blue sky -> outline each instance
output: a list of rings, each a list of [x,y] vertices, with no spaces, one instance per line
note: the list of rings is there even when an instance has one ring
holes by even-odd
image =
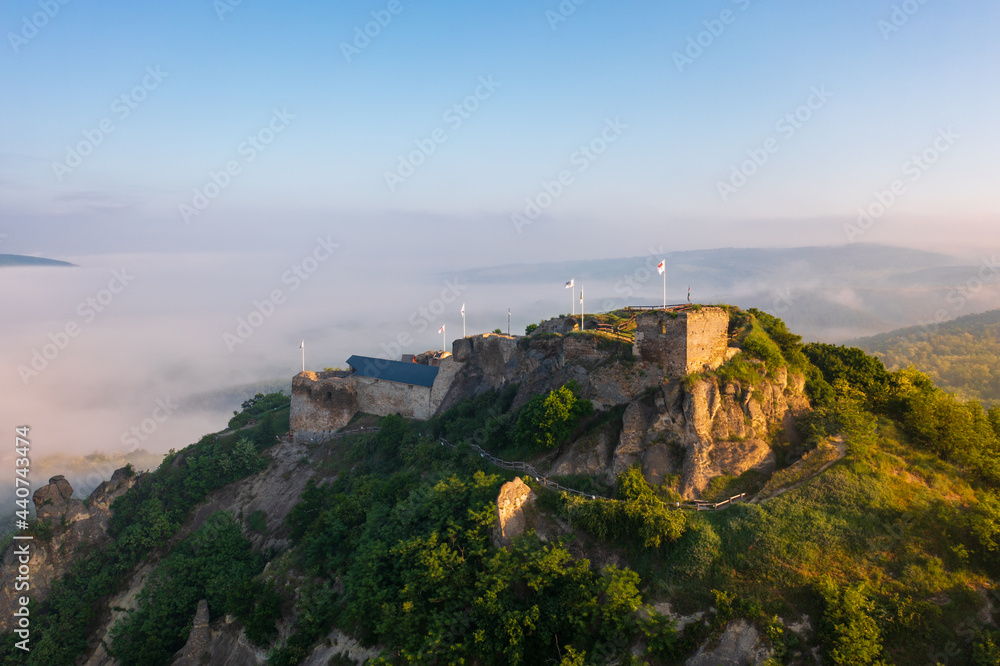
[[[364,244],[389,235],[470,229],[493,240],[476,263],[636,253],[608,235],[695,247],[847,242],[843,227],[902,175],[903,162],[929,147],[943,128],[961,137],[899,197],[864,240],[936,247],[943,225],[952,244],[972,243],[996,220],[995,156],[1000,150],[999,8],[997,2],[764,2],[748,0],[695,3],[586,0],[557,23],[560,2],[436,2],[400,0],[391,15],[388,1],[347,3],[189,2],[88,3],[52,0],[47,23],[27,40],[23,21],[36,21],[46,3],[16,0],[0,9],[4,124],[0,131],[0,228],[9,235],[6,250],[58,255],[71,251],[185,249],[270,246],[290,228],[332,227]],[[567,168],[573,180],[524,234],[516,233],[510,219]],[[232,159],[242,167],[210,206],[186,224],[179,211]],[[386,174],[440,127],[447,138],[392,192]],[[725,201],[718,185],[772,136],[779,148]],[[581,172],[571,161],[578,148],[599,136],[609,118],[628,128]],[[106,119],[114,129],[61,181],[52,168]],[[275,109],[295,116],[250,164],[239,146],[270,123]],[[499,84],[458,127],[450,127],[443,114],[475,92],[482,76]],[[776,123],[805,104],[815,88],[831,94],[790,137],[776,132]],[[165,74],[124,119],[114,101],[143,83],[149,67]],[[392,18],[363,49],[346,58],[342,47],[373,19],[372,11]],[[705,47],[679,69],[675,56],[700,38]]]
[[[704,248],[820,245],[871,242],[964,252],[972,271],[997,250],[996,156],[1000,153],[1000,8],[995,1],[900,0],[656,2],[584,0],[298,2],[9,0],[0,8],[0,251],[73,260],[79,270],[5,269],[0,302],[12,316],[0,322],[0,364],[10,371],[0,400],[15,419],[32,423],[49,449],[106,450],[164,399],[298,372],[300,340],[307,338],[310,368],[341,365],[350,354],[380,354],[401,332],[413,336],[407,354],[437,347],[439,321],[454,336],[462,324],[456,302],[421,332],[410,314],[435,302],[448,280],[466,268],[525,262],[639,256],[638,265],[671,252]],[[546,285],[466,285],[470,333],[503,325],[512,306],[515,330],[566,307],[565,275]],[[137,277],[27,388],[16,370],[79,316],[76,305],[102,292],[116,269]],[[154,451],[181,446],[225,422],[197,411],[172,419],[149,445]],[[276,288],[288,289],[287,300],[245,344],[228,350],[224,338]],[[342,248],[294,294],[281,276],[311,255],[320,237]],[[733,293],[798,294],[793,276],[776,274],[772,285],[736,284]],[[586,284],[591,304],[614,295],[614,280]],[[659,302],[661,285],[653,278],[631,297],[638,302]],[[345,58],[343,46],[366,29],[379,33]],[[686,285],[670,277],[670,299],[683,299]],[[863,228],[857,228],[859,207],[878,214]],[[915,167],[911,157],[926,153],[934,162]],[[926,318],[944,305],[929,296]],[[850,302],[852,293],[836,293],[834,302]]]

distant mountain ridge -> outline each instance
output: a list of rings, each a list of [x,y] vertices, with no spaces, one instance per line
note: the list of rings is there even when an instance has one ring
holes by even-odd
[[[68,262],[40,257],[36,257],[23,255],[5,254],[0,254],[0,267],[24,267],[29,266],[74,267],[77,265]]]
[[[684,298],[689,284],[695,303],[733,303],[745,308],[756,307],[780,317],[808,340],[836,342],[885,332],[932,319],[943,307],[953,316],[1000,307],[1000,290],[982,287],[955,307],[955,292],[981,272],[981,267],[954,256],[914,249],[870,244],[791,248],[736,248],[658,253],[640,257],[510,265],[473,269],[459,273],[460,279],[472,284],[562,284],[571,278],[587,289],[587,311],[605,311],[626,305],[660,302],[660,280],[654,266],[662,259],[666,259],[668,300],[675,302]]]

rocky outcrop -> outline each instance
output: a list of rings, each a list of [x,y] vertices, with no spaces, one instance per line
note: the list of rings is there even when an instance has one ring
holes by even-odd
[[[576,474],[582,474],[590,476],[598,476],[604,474],[611,468],[616,441],[607,428],[599,432],[591,434],[573,443],[553,460],[547,473],[548,476],[560,476]]]
[[[507,547],[517,537],[524,533],[526,527],[525,506],[536,498],[534,492],[517,476],[513,481],[505,483],[501,488],[496,504],[496,521],[493,540],[495,547]]]
[[[15,551],[25,543],[30,543],[30,597],[33,602],[40,603],[46,598],[53,582],[68,571],[75,553],[83,547],[102,544],[108,541],[107,531],[111,515],[110,507],[114,500],[131,488],[139,477],[122,468],[114,472],[110,480],[102,483],[92,492],[86,501],[72,498],[73,490],[69,482],[62,476],[52,477],[47,485],[37,490],[32,498],[36,508],[36,517],[51,528],[51,536],[13,544],[3,556],[3,568],[0,572],[0,633],[10,630],[17,595],[14,578],[18,575],[18,556]]]
[[[372,648],[363,646],[359,640],[346,634],[339,629],[332,632],[314,648],[313,652],[302,662],[302,666],[326,666],[346,663],[363,664],[370,660],[374,661],[379,658],[381,650],[377,647]]]
[[[258,510],[262,511],[266,527],[263,533],[247,530],[246,536],[256,550],[279,552],[288,548],[288,530],[285,519],[290,510],[296,505],[308,481],[317,474],[316,461],[309,456],[323,456],[322,447],[312,452],[304,445],[291,442],[286,438],[265,453],[272,460],[265,470],[215,491],[192,511],[191,516],[171,539],[171,544],[176,544],[199,528],[209,516],[218,511],[228,511],[245,519]],[[210,650],[213,664],[235,663],[244,664],[264,664],[266,655],[262,652],[252,660],[245,655],[255,649],[242,632],[242,626],[235,620],[222,620],[212,623]],[[94,634],[101,642],[110,643],[110,628],[124,613],[115,609],[132,609],[149,574],[141,570],[132,579],[129,587],[108,604],[112,611],[102,622]],[[117,663],[108,655],[102,645],[98,644],[84,662],[85,666],[112,666]]]
[[[564,316],[560,317],[555,317],[540,323],[535,333],[557,333],[562,335],[579,330],[579,318],[576,316]]]
[[[647,481],[658,486],[670,475],[681,475],[680,492],[687,498],[699,498],[712,479],[721,475],[737,476],[754,468],[766,475],[773,471],[775,464],[771,443],[777,431],[793,432],[793,417],[810,408],[804,393],[804,378],[781,369],[775,375],[749,386],[712,377],[697,380],[687,389],[680,380],[669,380],[649,399],[636,400],[629,404],[624,414],[621,432],[607,480],[612,482],[623,470],[640,463]]]
[[[206,663],[212,657],[208,651],[211,634],[209,627],[209,612],[207,600],[201,600],[198,604],[192,628],[185,646],[177,654],[173,662],[173,666],[197,666],[202,663]],[[206,659],[202,661],[203,654]]]
[[[757,666],[767,661],[771,655],[771,650],[761,642],[759,634],[753,625],[742,619],[729,623],[717,641],[709,641],[702,645],[696,654],[685,662],[685,666]],[[714,642],[715,646],[709,649]]]
[[[192,628],[187,643],[175,656],[172,666],[224,666],[228,664],[241,664],[248,665],[265,663],[259,651],[253,647],[243,634],[241,625],[231,617],[223,618],[213,623],[209,623],[209,613],[207,601],[201,600],[198,605]]]
[[[70,507],[70,502],[73,492],[72,487],[63,475],[51,477],[49,483],[35,492],[32,499],[36,509],[36,517],[41,521],[50,521],[61,518]]]

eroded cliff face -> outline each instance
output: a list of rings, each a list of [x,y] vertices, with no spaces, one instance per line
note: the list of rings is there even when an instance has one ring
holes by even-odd
[[[712,479],[725,474],[735,476],[756,468],[766,475],[774,471],[775,459],[770,443],[778,429],[791,434],[794,417],[810,408],[804,393],[805,377],[779,369],[775,375],[752,386],[744,386],[737,382],[720,382],[716,377],[698,380],[687,390],[676,380],[668,382],[654,397],[651,406],[632,403],[626,412],[620,444],[615,453],[614,470],[618,473],[638,461],[650,483],[659,484],[669,474],[680,474],[680,492],[685,498],[698,499]]]
[[[575,443],[554,460],[549,473],[555,475],[603,473],[605,482],[613,484],[617,476],[635,464],[640,464],[647,480],[654,485],[662,484],[668,476],[680,475],[680,493],[687,499],[699,499],[713,478],[723,475],[737,476],[753,468],[770,475],[776,465],[771,443],[777,431],[783,430],[791,437],[793,418],[810,408],[804,393],[805,377],[780,369],[775,375],[750,387],[736,382],[721,382],[716,378],[699,379],[686,389],[681,380],[657,377],[662,383],[655,390],[629,402],[622,417],[622,427],[617,441],[609,452],[606,432]]]
[[[110,504],[134,485],[139,475],[129,475],[124,468],[114,472],[111,479],[100,484],[85,501],[72,498],[73,488],[63,476],[52,477],[47,485],[37,490],[32,497],[39,521],[47,521],[52,527],[51,537],[47,539],[37,538],[30,542],[30,589],[26,591],[15,591],[15,579],[18,575],[18,542],[11,546],[4,555],[0,581],[0,633],[10,631],[17,596],[27,593],[34,602],[39,603],[47,597],[53,582],[67,572],[76,553],[86,546],[103,544],[109,540],[107,531],[111,515]]]
[[[218,511],[227,511],[246,520],[255,511],[262,511],[267,530],[263,534],[247,529],[246,536],[256,550],[284,551],[288,546],[288,529],[285,525],[285,517],[298,501],[309,479],[314,478],[318,472],[309,457],[317,450],[285,439],[265,452],[271,462],[265,470],[215,491],[193,510],[187,521],[169,541],[172,547],[201,527],[209,516]],[[158,562],[146,561],[134,574],[128,587],[110,601],[95,635],[98,641],[82,662],[87,666],[112,666],[118,662],[108,655],[103,643],[110,642],[110,629],[128,611],[137,607],[139,593]],[[199,647],[197,657],[206,651],[213,656],[211,663],[264,663],[267,651],[255,649],[245,636],[239,623],[230,618],[212,622],[205,648]],[[251,661],[247,654],[254,654],[257,661]]]

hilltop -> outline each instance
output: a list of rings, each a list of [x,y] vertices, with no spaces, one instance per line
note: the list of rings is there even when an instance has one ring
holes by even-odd
[[[781,320],[758,310],[694,305],[673,310],[617,311],[594,317],[583,331],[573,316],[545,320],[522,336],[475,335],[455,341],[451,354],[366,366],[364,357],[352,357],[349,370],[298,375],[290,399],[279,394],[255,396],[227,430],[170,454],[155,472],[134,475],[127,468],[83,505],[64,501],[70,491],[58,477],[34,496],[40,513],[32,528],[47,558],[48,591],[33,598],[31,653],[21,653],[8,633],[0,650],[4,663],[167,664],[477,663],[482,664],[784,664],[941,663],[996,664],[1000,658],[1000,410],[957,401],[912,368],[892,372],[859,349],[804,343]]]
[[[41,267],[74,267],[75,264],[63,261],[31,256],[7,254],[0,254],[0,267],[30,267],[34,266]]]

